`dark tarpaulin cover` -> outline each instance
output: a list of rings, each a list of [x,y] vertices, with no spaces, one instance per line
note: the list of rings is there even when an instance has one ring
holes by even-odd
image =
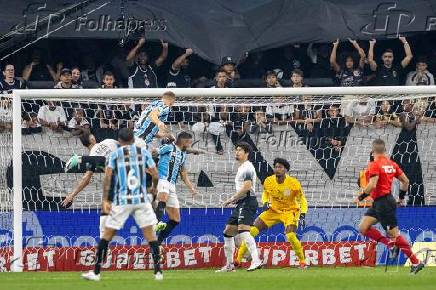
[[[241,0],[185,0],[181,1],[169,0],[139,0],[125,2],[125,16],[146,21],[147,38],[162,39],[181,47],[192,47],[197,54],[217,64],[223,56],[229,55],[237,58],[247,51],[270,48],[292,43],[329,42],[337,38],[344,39],[348,38],[361,39],[398,37],[399,34],[436,30],[436,0],[363,1],[359,0]],[[48,37],[79,38],[120,38],[125,32],[105,30],[104,17],[115,20],[121,16],[120,8],[121,0],[93,0],[84,8],[50,25]],[[59,0],[47,1],[44,8],[39,8],[44,1],[12,1],[2,0],[0,6],[0,33],[5,34],[15,25],[23,21],[23,12],[26,7],[32,7],[27,10],[28,19],[35,19],[36,15],[44,15],[80,1],[63,1]],[[77,16],[88,14],[78,21]],[[54,32],[60,25],[66,26]]]

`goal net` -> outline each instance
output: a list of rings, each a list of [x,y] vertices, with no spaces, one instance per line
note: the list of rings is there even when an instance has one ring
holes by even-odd
[[[173,135],[186,130],[193,135],[193,148],[205,151],[198,155],[189,154],[186,165],[189,176],[200,192],[195,198],[180,181],[176,188],[181,207],[182,222],[166,241],[165,268],[213,267],[222,264],[222,230],[232,208],[222,208],[221,203],[235,192],[234,179],[237,168],[233,148],[240,141],[248,142],[255,150],[250,158],[258,174],[257,193],[260,207],[261,182],[272,173],[273,159],[279,157],[287,159],[291,165],[289,174],[296,177],[301,183],[309,205],[305,228],[298,229],[298,236],[303,241],[307,260],[311,265],[374,265],[383,261],[386,249],[367,242],[358,232],[358,221],[372,201],[357,202],[359,174],[368,164],[372,140],[379,138],[385,139],[390,157],[399,164],[410,180],[406,207],[398,210],[400,227],[412,242],[435,241],[436,220],[433,207],[436,203],[436,89],[432,87],[363,87],[359,88],[197,89],[173,89],[177,99],[166,123]],[[89,129],[99,142],[105,139],[116,139],[118,128],[133,127],[141,112],[151,101],[159,99],[165,89],[126,89],[100,90],[38,90],[16,91],[14,95],[2,95],[0,110],[0,270],[34,271],[41,270],[87,270],[94,264],[94,249],[99,239],[99,215],[102,191],[102,173],[94,173],[90,184],[78,194],[70,208],[62,207],[62,201],[77,186],[86,171],[65,172],[66,163],[72,155],[89,155],[89,150],[79,141],[80,128]],[[147,247],[137,226],[130,220],[111,242],[111,252],[104,267],[112,269],[142,269],[150,267]],[[271,266],[297,265],[295,254],[286,242],[282,226],[277,225],[257,237],[264,261]],[[162,144],[157,138],[148,146],[155,149]],[[392,193],[398,194],[399,184],[393,184]]]

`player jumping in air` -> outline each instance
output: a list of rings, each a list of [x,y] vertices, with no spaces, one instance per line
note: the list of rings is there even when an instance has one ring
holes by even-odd
[[[242,239],[246,244],[252,258],[251,266],[246,271],[253,271],[262,267],[262,261],[260,260],[255,241],[252,235],[250,235],[250,227],[253,223],[256,215],[258,204],[255,194],[256,174],[254,166],[248,159],[252,150],[250,145],[244,142],[239,142],[236,147],[235,157],[239,164],[238,170],[235,177],[235,181],[236,193],[223,203],[223,207],[236,204],[223,232],[224,238],[224,251],[226,259],[226,265],[215,272],[231,272],[235,271],[233,256],[235,249],[235,244],[234,237],[239,233]]]
[[[296,233],[299,223],[303,228],[305,225],[305,218],[308,208],[306,199],[300,183],[296,178],[292,177],[287,174],[290,168],[290,164],[287,160],[277,157],[274,161],[274,175],[270,176],[266,178],[263,185],[264,189],[262,196],[263,208],[264,210],[255,221],[250,230],[251,235],[255,237],[263,230],[267,229],[281,222],[284,226],[287,239],[291,244],[299,260],[301,270],[307,267],[305,263],[305,258],[302,246],[296,235]],[[247,249],[246,243],[242,243],[239,249],[236,264],[240,264],[243,257]]]
[[[119,146],[118,141],[113,139],[106,139],[98,143],[97,144],[95,136],[88,131],[85,131],[78,137],[83,145],[89,149],[89,156],[79,156],[75,155],[67,162],[66,171],[76,168],[80,164],[87,164],[86,171],[79,183],[75,187],[72,192],[65,197],[61,204],[63,206],[67,208],[71,206],[74,199],[82,190],[88,186],[95,171],[96,171],[100,168],[104,169],[106,160],[110,153],[114,152]],[[104,232],[104,226],[107,218],[107,214],[101,212],[100,219],[100,239]],[[141,139],[135,138],[135,145],[146,148],[145,142]]]
[[[145,149],[134,145],[134,136],[133,131],[127,128],[124,128],[119,131],[118,139],[121,147],[109,155],[105,172],[103,184],[103,193],[102,212],[109,214],[103,236],[99,243],[96,256],[95,270],[82,274],[83,278],[88,280],[99,281],[100,277],[101,265],[107,252],[109,242],[111,241],[117,230],[120,230],[130,215],[133,216],[137,224],[143,231],[144,238],[148,241],[151,251],[154,264],[155,280],[162,280],[163,276],[160,266],[160,259],[159,246],[154,228],[154,226],[157,222],[156,216],[147,195],[147,187],[145,173],[147,168],[153,178],[153,190],[156,190],[158,177],[158,173],[154,162],[150,153]]]
[[[424,264],[420,262],[412,251],[410,245],[407,241],[399,232],[396,214],[397,203],[391,193],[392,182],[394,177],[400,181],[399,205],[404,205],[404,200],[409,184],[408,178],[397,164],[386,156],[385,142],[380,139],[375,139],[372,144],[372,153],[375,161],[370,162],[366,171],[368,183],[359,197],[360,201],[370,195],[374,201],[372,206],[365,214],[361,221],[359,228],[360,233],[371,239],[384,244],[390,249],[390,255],[392,259],[396,258],[400,250],[409,258],[412,264],[410,273],[416,274],[424,268]],[[379,221],[387,233],[387,237],[378,231],[373,225],[377,224]]]
[[[134,128],[135,137],[142,138],[148,144],[153,141],[154,137],[162,138],[163,137],[168,137],[172,136],[168,133],[168,129],[164,122],[167,121],[168,116],[170,112],[171,108],[174,104],[175,100],[175,94],[170,91],[164,93],[161,100],[154,101],[149,105],[146,108],[141,114],[138,121],[135,124],[135,130]]]
[[[159,194],[157,195],[158,205],[156,211],[157,218],[159,222],[157,228],[159,230],[158,241],[160,245],[169,235],[172,231],[180,222],[180,207],[176,192],[176,183],[179,175],[193,195],[198,193],[189,179],[185,165],[187,157],[187,150],[192,144],[192,135],[186,132],[180,132],[177,137],[176,141],[169,144],[162,145],[158,151],[159,157],[158,166],[159,180],[157,189]],[[168,214],[169,220],[167,224],[166,224],[161,221],[165,210]]]

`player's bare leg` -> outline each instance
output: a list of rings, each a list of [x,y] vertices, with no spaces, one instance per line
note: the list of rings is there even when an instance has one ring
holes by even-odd
[[[262,231],[268,229],[268,226],[258,217],[257,217],[254,223],[250,228],[250,234],[254,237],[255,237]],[[246,256],[248,248],[244,240],[239,247],[237,257],[235,263],[236,266],[239,266],[243,259],[248,257]],[[251,258],[249,255],[248,258],[249,256],[251,260]]]
[[[413,252],[409,243],[400,233],[398,227],[394,227],[390,228],[388,225],[387,232],[387,233],[390,239],[395,243],[396,247],[400,250],[409,258],[412,265],[410,270],[411,274],[416,274],[424,268],[424,264],[420,261],[419,260]]]
[[[108,245],[117,231],[114,229],[106,227],[103,236],[100,241],[97,249],[95,269],[92,271],[87,272],[82,274],[82,278],[93,281],[99,281],[100,277],[101,265],[106,257],[107,253]]]
[[[224,255],[225,253],[226,262],[225,266],[215,272],[234,272],[235,270],[234,265],[233,256],[235,249],[235,243],[234,238],[238,233],[238,226],[234,225],[231,225],[227,224],[223,232],[224,240]]]
[[[308,267],[307,266],[305,262],[305,257],[303,249],[301,243],[297,237],[296,234],[297,229],[297,225],[288,225],[285,229],[286,236],[289,243],[290,242],[292,246],[292,247],[296,254],[299,260],[301,270],[302,269],[306,269]]]
[[[142,229],[144,238],[148,241],[152,255],[154,265],[154,269],[155,279],[158,280],[162,280],[163,276],[162,271],[160,267],[160,252],[159,245],[160,245],[156,236],[156,234],[153,228],[153,226],[147,226]]]
[[[261,268],[263,264],[259,257],[259,256],[256,243],[254,238],[250,233],[250,225],[244,225],[240,224],[239,226],[238,224],[238,232],[242,240],[246,244],[247,248],[250,253],[252,260],[251,264],[247,271],[253,271]]]

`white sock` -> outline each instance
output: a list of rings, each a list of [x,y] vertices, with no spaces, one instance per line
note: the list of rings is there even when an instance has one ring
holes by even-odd
[[[253,262],[258,262],[260,261],[256,244],[255,240],[253,236],[251,236],[250,232],[246,231],[241,233],[240,234],[241,238],[245,241],[248,249],[251,255]]]
[[[224,237],[224,251],[226,259],[226,266],[233,265],[233,256],[235,249],[235,244],[234,237]]]

